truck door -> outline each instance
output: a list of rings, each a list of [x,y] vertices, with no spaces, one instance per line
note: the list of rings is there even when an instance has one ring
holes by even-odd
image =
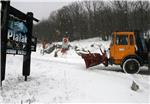
[[[130,34],[129,37],[128,41],[129,39],[128,51],[128,55],[135,55],[136,48],[135,50],[135,48],[136,44],[134,34]]]
[[[129,41],[128,43],[128,35],[121,35],[123,34],[119,35],[121,34],[116,34],[116,40],[115,45],[116,43],[115,48],[115,58],[118,64],[120,64],[122,59],[123,59],[123,58],[128,52],[128,47],[129,49],[128,45]]]

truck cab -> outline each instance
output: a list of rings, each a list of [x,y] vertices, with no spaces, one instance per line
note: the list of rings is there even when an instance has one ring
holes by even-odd
[[[148,52],[147,47],[146,47],[142,38],[142,34],[139,32],[113,32],[112,36],[112,40],[110,46],[110,63],[113,64],[120,65],[125,72],[133,74],[134,73],[138,73],[140,71],[139,68],[141,66],[145,64],[148,64]]]

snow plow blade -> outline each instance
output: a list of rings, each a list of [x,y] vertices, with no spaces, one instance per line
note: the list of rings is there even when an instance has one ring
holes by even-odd
[[[98,65],[102,63],[102,55],[101,55],[98,53],[92,53],[88,54],[81,54],[81,56],[84,60],[86,65],[86,69],[87,68]]]

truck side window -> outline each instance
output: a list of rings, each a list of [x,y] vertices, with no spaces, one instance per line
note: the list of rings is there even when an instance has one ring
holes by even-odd
[[[119,45],[128,45],[128,35],[116,35],[116,44]]]
[[[114,43],[114,34],[111,34],[111,41],[110,45],[112,46]]]
[[[133,35],[130,35],[130,45],[134,45],[134,42]]]

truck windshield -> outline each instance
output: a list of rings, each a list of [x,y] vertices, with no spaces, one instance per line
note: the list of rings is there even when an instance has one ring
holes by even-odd
[[[128,45],[128,35],[116,35],[116,44],[119,45]]]

